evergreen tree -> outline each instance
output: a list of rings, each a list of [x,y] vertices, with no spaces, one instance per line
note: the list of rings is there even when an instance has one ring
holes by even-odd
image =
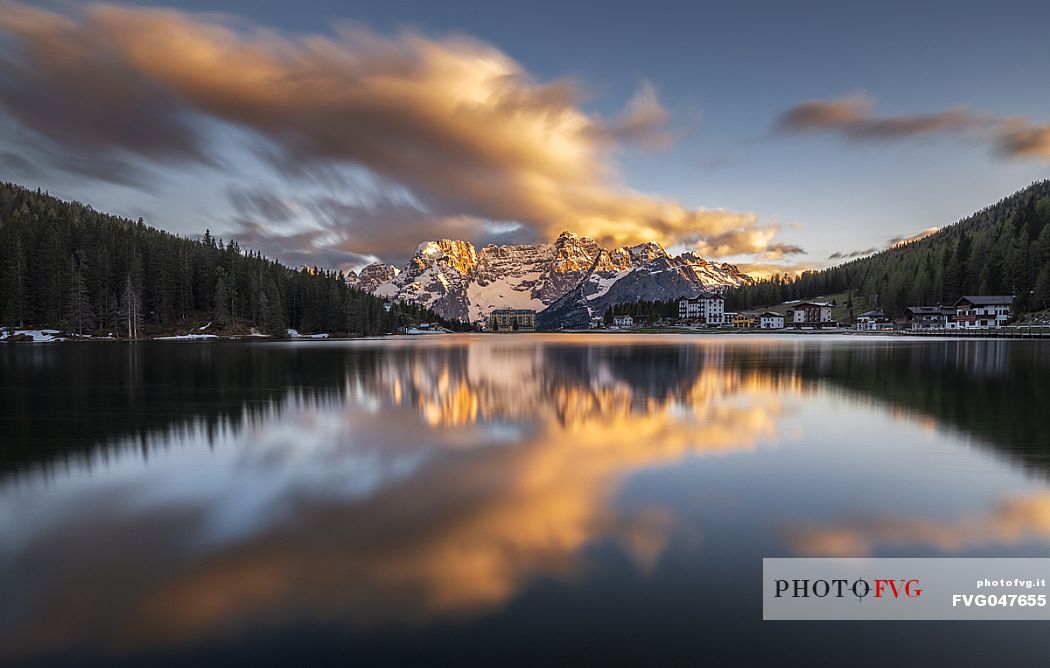
[[[123,325],[126,329],[128,339],[134,339],[138,338],[142,323],[142,304],[139,292],[134,286],[132,276],[129,272],[126,280],[124,290],[121,297],[119,314]]]
[[[218,270],[219,275],[216,281],[214,293],[214,315],[213,319],[219,326],[227,326],[230,322],[230,300],[226,285],[224,270],[220,267]]]
[[[70,284],[67,301],[65,319],[69,329],[82,336],[94,329],[95,314],[92,307],[89,293],[81,271],[77,266],[75,260],[71,260],[70,279]]]

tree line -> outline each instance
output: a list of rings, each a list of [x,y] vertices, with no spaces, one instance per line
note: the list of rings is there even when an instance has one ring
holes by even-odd
[[[653,300],[649,301],[643,300],[615,304],[607,308],[602,319],[606,325],[612,325],[614,316],[629,315],[635,318],[645,318],[651,320],[657,320],[663,318],[672,318],[677,319],[679,312],[678,299],[673,300]]]
[[[75,334],[103,333],[131,339],[210,324],[210,333],[246,333],[252,330],[283,337],[289,327],[304,333],[322,332],[370,336],[396,332],[402,326],[431,321],[459,330],[463,324],[449,322],[416,305],[396,303],[387,308],[382,300],[348,285],[344,273],[315,267],[295,270],[253,251],[242,249],[235,240],[223,241],[206,232],[200,239],[190,239],[149,227],[140,219],[135,221],[98,212],[92,208],[8,183],[0,183],[0,321],[11,327],[53,327]]]
[[[869,306],[877,306],[892,316],[901,316],[906,306],[952,304],[963,295],[1015,295],[1014,310],[1018,314],[1050,308],[1050,181],[1040,181],[972,215],[925,238],[823,270],[805,272],[798,276],[776,275],[747,286],[728,289],[726,295],[726,310],[743,310],[775,305],[789,300],[808,299],[843,292],[862,297]]]

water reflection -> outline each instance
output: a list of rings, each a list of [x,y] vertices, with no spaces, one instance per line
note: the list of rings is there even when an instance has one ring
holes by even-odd
[[[584,547],[602,538],[616,541],[642,572],[653,568],[674,517],[669,508],[642,508],[622,513],[611,501],[622,478],[635,470],[671,463],[688,454],[753,448],[761,437],[770,437],[784,408],[779,391],[798,380],[722,366],[721,355],[709,359],[700,349],[554,349],[488,345],[467,348],[393,349],[349,363],[343,397],[317,397],[294,391],[237,422],[185,427],[135,439],[147,452],[168,451],[171,460],[154,462],[149,470],[106,471],[113,484],[77,486],[57,502],[63,515],[4,517],[5,523],[21,525],[21,545],[11,545],[14,568],[6,585],[34,598],[44,593],[43,605],[14,611],[19,643],[34,646],[101,639],[119,645],[183,640],[243,620],[339,616],[362,622],[422,618],[438,613],[476,612],[501,603],[537,575],[572,578]],[[199,462],[199,440],[212,444],[224,474],[186,481]],[[62,588],[33,582],[35,574],[63,580]],[[112,597],[116,583],[94,575],[101,572],[120,578],[121,597]],[[79,549],[86,535],[92,535],[93,551]],[[72,551],[79,553],[74,566],[65,559]]]
[[[921,424],[938,424],[925,457],[954,461],[961,441],[938,428],[947,425],[994,454],[976,454],[994,474],[989,500],[1033,481],[1017,463],[1040,468],[1047,427],[1037,416],[1047,358],[1041,350],[1003,342],[907,343],[767,339],[467,337],[448,340],[346,344],[62,347],[4,354],[2,426],[14,436],[4,447],[7,479],[0,487],[0,651],[21,654],[81,645],[126,650],[179,646],[252,628],[331,622],[356,630],[391,624],[418,626],[436,618],[470,621],[500,609],[538,582],[578,583],[598,559],[627,559],[638,578],[654,574],[671,549],[696,554],[703,513],[658,486],[646,493],[625,494],[632,481],[651,475],[662,481],[699,466],[691,481],[762,506],[769,518],[729,506],[714,514],[768,551],[861,556],[893,544],[922,542],[947,551],[988,544],[1050,539],[1050,495],[1013,498],[945,520],[919,480],[897,499],[908,507],[867,514],[837,510],[865,497],[860,485],[828,494],[820,487],[840,471],[861,470],[884,457],[912,456],[901,448]],[[826,432],[831,423],[858,429],[849,450]],[[938,492],[956,501],[965,475],[938,479]],[[30,374],[35,380],[27,396],[15,397]],[[791,463],[761,453],[785,449]],[[997,396],[1020,385],[1030,394]]]
[[[795,551],[807,556],[852,557],[872,555],[877,549],[898,546],[932,546],[945,553],[958,553],[967,549],[992,545],[1019,545],[1034,539],[1050,540],[1050,492],[1031,495],[1009,496],[995,503],[987,510],[944,520],[915,517],[859,517],[828,525],[808,525],[804,522],[788,531],[787,539]]]

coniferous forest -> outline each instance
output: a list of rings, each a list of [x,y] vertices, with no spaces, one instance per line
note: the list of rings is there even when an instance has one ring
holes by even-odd
[[[778,304],[788,300],[809,299],[831,294],[850,292],[865,299],[866,304],[878,306],[892,316],[901,316],[906,306],[951,304],[964,295],[1014,295],[1015,314],[1050,309],[1050,181],[1041,181],[925,238],[823,270],[806,272],[796,277],[775,275],[753,285],[727,290],[726,309],[735,311]]]
[[[98,212],[87,206],[7,183],[0,184],[0,320],[9,327],[52,327],[78,335],[99,333],[131,338],[186,331],[211,322],[207,332],[235,334],[255,331],[285,337],[288,327],[299,331],[368,336],[396,332],[399,327],[420,322],[440,323],[450,328],[462,328],[461,323],[448,323],[429,311],[411,305],[395,304],[387,311],[382,300],[348,286],[343,273],[315,268],[292,269],[229,241],[217,239],[207,232],[198,241],[168,233],[134,221]]]

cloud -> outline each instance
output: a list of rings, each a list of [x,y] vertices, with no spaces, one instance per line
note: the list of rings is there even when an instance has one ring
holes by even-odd
[[[378,257],[398,265],[406,263],[420,241],[418,234],[422,228],[435,238],[473,239],[483,243],[511,238],[504,234],[498,234],[486,220],[467,216],[439,216],[428,213],[412,203],[396,196],[387,188],[346,196],[325,193],[302,196],[280,197],[266,190],[232,188],[227,190],[227,199],[237,212],[234,235],[240,243],[291,264],[340,268],[344,269],[374,262]]]
[[[887,246],[891,248],[914,242],[925,238],[939,231],[941,228],[937,226],[924,229],[919,232],[909,236],[897,236],[893,237],[887,242]]]
[[[834,252],[828,256],[828,260],[841,259],[853,259],[865,256],[911,243],[925,238],[939,231],[941,227],[930,227],[909,236],[895,236],[889,239],[883,247],[872,247],[865,249],[849,251],[838,251]]]
[[[285,172],[315,173],[346,166],[363,168],[410,191],[426,218],[411,238],[416,239],[453,219],[520,223],[547,239],[568,228],[611,245],[657,239],[668,244],[689,243],[716,255],[762,252],[769,247],[778,227],[760,222],[755,214],[686,207],[676,201],[630,190],[619,178],[614,155],[627,141],[650,147],[668,144],[668,115],[650,84],[644,83],[619,117],[606,119],[582,111],[580,86],[572,81],[536,82],[518,62],[486,43],[460,35],[436,39],[408,31],[387,37],[350,23],[336,26],[331,35],[288,35],[225,16],[97,4],[62,15],[7,1],[0,12],[0,31],[12,39],[12,56],[0,65],[0,100],[9,113],[27,128],[73,149],[158,160],[215,163],[208,125],[230,126],[253,138],[253,149]]]
[[[1050,495],[1039,494],[1030,496],[1007,497],[986,512],[963,516],[955,520],[941,521],[917,518],[878,517],[848,520],[836,525],[824,526],[815,525],[797,527],[788,532],[787,539],[797,553],[810,556],[859,557],[872,554],[878,546],[919,544],[932,546],[944,552],[956,552],[973,548],[999,544],[1019,545],[1029,540],[1045,540],[1050,538]]]
[[[815,267],[807,263],[790,263],[786,264],[757,262],[743,262],[735,265],[743,272],[757,279],[762,279],[769,278],[776,274],[783,276],[796,276],[804,272],[815,269]]]
[[[955,108],[932,113],[889,116],[878,116],[874,113],[877,102],[873,96],[863,93],[846,97],[823,100],[812,100],[801,103],[781,114],[774,127],[780,133],[834,133],[855,141],[897,141],[926,137],[954,135],[989,144],[999,156],[1010,159],[1037,159],[1050,161],[1050,124],[1034,124],[1019,117],[1003,118],[988,114],[978,114],[963,108]]]
[[[884,248],[874,247],[851,251],[835,251],[828,256],[828,260],[841,259],[852,259],[865,256],[884,250]]]
[[[929,134],[969,129],[976,120],[963,110],[955,109],[931,114],[905,115],[879,118],[872,115],[877,101],[865,94],[830,100],[814,100],[801,103],[781,115],[777,124],[779,130],[787,132],[838,132],[850,138],[867,140],[882,139],[892,140]]]
[[[1012,119],[1005,122],[998,134],[998,149],[1003,156],[1014,158],[1032,158],[1050,161],[1050,123],[1031,125],[1020,119]]]

